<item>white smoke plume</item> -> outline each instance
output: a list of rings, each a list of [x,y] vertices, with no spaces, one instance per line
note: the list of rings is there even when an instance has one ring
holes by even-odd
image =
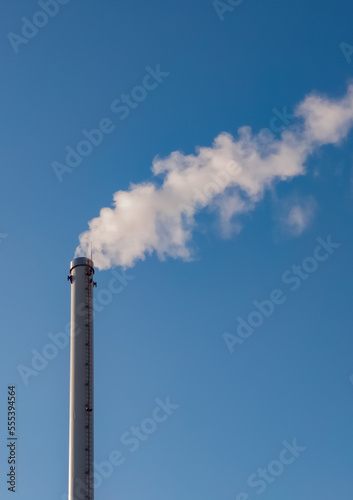
[[[313,220],[317,208],[317,204],[313,196],[300,196],[292,195],[279,202],[279,207],[277,208],[278,214],[278,224],[283,235],[299,236],[309,227]]]
[[[168,256],[189,261],[192,257],[191,242],[198,212],[206,207],[217,214],[222,232],[227,236],[239,228],[237,216],[254,208],[266,190],[276,182],[290,179],[305,174],[305,162],[316,149],[326,144],[336,144],[345,138],[353,124],[353,83],[342,99],[334,100],[315,94],[308,95],[295,109],[295,123],[284,130],[278,139],[253,135],[250,127],[239,128],[237,139],[224,132],[217,136],[212,147],[200,147],[195,154],[185,155],[177,151],[164,159],[154,158],[151,172],[162,179],[162,183],[146,182],[131,185],[128,191],[118,191],[113,195],[113,208],[102,208],[99,216],[89,222],[89,229],[80,235],[76,256],[89,255],[91,247],[95,265],[100,269],[107,269],[115,266],[132,267],[136,261],[155,251],[161,260]]]

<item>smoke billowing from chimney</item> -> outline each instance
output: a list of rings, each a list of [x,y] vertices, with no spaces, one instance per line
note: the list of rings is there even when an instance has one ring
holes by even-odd
[[[240,127],[238,139],[224,132],[216,137],[212,147],[200,147],[195,154],[185,155],[177,151],[163,159],[155,158],[152,167],[153,175],[161,177],[163,182],[158,184],[151,181],[131,185],[128,191],[116,191],[112,208],[102,208],[100,215],[89,222],[89,229],[80,235],[76,256],[89,255],[92,244],[93,258],[98,269],[107,269],[115,266],[132,267],[137,260],[143,260],[147,254],[154,252],[162,259],[168,256],[189,261],[192,257],[191,242],[197,214],[205,208],[217,214],[221,231],[227,237],[240,228],[236,216],[252,210],[268,188],[278,181],[284,181],[305,174],[305,162],[316,149],[327,144],[336,144],[345,138],[353,124],[353,83],[345,96],[338,101],[314,94],[307,96],[295,109],[295,121],[282,132],[280,138],[266,140],[258,135],[253,135],[250,127]]]

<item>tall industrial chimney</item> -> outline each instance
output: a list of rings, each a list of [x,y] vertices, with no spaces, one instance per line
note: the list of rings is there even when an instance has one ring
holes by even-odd
[[[76,258],[71,263],[68,279],[71,283],[71,328],[70,361],[70,411],[69,434],[69,473],[68,500],[94,500],[93,469],[94,454],[93,413],[93,287],[97,284],[93,281],[94,265],[92,260],[87,258]]]

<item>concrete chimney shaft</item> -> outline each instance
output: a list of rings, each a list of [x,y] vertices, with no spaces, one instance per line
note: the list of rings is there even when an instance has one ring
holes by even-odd
[[[85,258],[76,258],[71,263],[69,280],[71,284],[71,331],[70,354],[70,411],[69,434],[69,487],[68,496],[69,500],[94,500],[93,472],[94,452],[94,445],[93,386],[93,288],[95,284],[93,280],[94,268],[92,260]]]

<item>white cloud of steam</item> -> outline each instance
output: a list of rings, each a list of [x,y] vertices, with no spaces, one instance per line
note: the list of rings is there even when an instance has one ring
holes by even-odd
[[[290,198],[281,204],[280,223],[284,231],[292,236],[300,236],[310,225],[313,220],[317,206],[316,202],[312,196],[305,198],[300,198],[296,197],[294,200]]]
[[[162,259],[168,256],[189,261],[192,257],[190,246],[197,215],[205,207],[218,215],[222,232],[227,237],[240,228],[236,216],[252,210],[268,188],[278,181],[284,181],[305,173],[305,162],[315,149],[325,144],[337,144],[344,138],[353,124],[353,85],[350,85],[346,95],[340,100],[333,100],[313,94],[306,97],[296,110],[297,123],[283,131],[280,138],[258,147],[260,136],[253,135],[250,127],[240,127],[238,139],[224,132],[217,136],[212,147],[199,147],[195,154],[185,155],[177,151],[164,159],[154,158],[152,169],[153,175],[162,177],[162,185],[151,181],[133,185],[126,191],[117,191],[113,197],[113,208],[102,208],[99,216],[89,222],[89,229],[80,235],[80,244],[76,251],[76,256],[89,255],[91,244],[95,265],[100,269],[107,269],[116,266],[131,267],[138,260],[143,260],[147,254],[154,252]],[[290,223],[297,228],[298,234],[304,229],[307,220],[302,207],[293,207],[290,217]]]
[[[331,144],[335,144],[341,141],[347,134],[353,124],[353,116],[352,112],[353,106],[353,83],[348,88],[347,94],[340,100],[331,100],[326,97],[313,94],[309,96],[298,106],[296,115],[304,118],[305,122],[305,129],[306,140],[317,144],[315,145]]]

